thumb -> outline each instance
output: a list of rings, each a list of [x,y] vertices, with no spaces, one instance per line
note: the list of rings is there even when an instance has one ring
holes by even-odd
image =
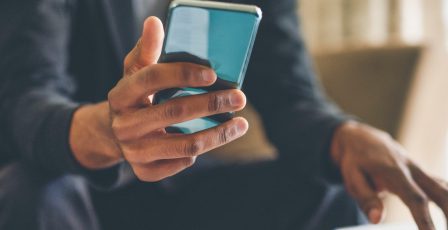
[[[145,20],[142,34],[136,45],[130,52],[126,57],[124,63],[124,68],[125,76],[132,75],[140,69],[148,65],[157,63],[160,56],[163,44],[164,34],[163,25],[161,21],[156,17],[150,17]]]
[[[357,169],[345,173],[344,177],[346,186],[348,191],[353,197],[357,202],[370,221],[375,224],[379,223],[384,217],[384,207],[381,199],[375,190],[372,186],[367,180],[365,176],[362,172]]]

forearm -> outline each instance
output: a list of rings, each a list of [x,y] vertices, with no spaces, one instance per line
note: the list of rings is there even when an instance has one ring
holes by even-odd
[[[64,165],[69,156],[68,139],[68,132],[73,112],[79,106],[70,99],[73,92],[73,84],[68,79],[68,75],[65,71],[66,63],[64,55],[67,42],[68,31],[70,27],[70,18],[65,14],[53,11],[55,6],[62,11],[67,10],[71,5],[64,2],[36,1],[29,1],[22,0],[13,2],[6,8],[0,8],[0,15],[10,16],[10,20],[0,22],[0,28],[6,28],[0,41],[0,48],[3,55],[0,58],[0,68],[2,72],[0,79],[0,116],[5,128],[1,132],[9,139],[7,144],[12,152],[12,158],[26,160],[32,162],[36,165],[50,171],[70,170],[70,164]],[[54,7],[49,7],[52,3]]]
[[[5,137],[2,147],[2,154],[7,154],[9,159],[20,160],[25,160],[45,171],[58,174],[69,173],[84,173],[85,169],[75,157],[70,145],[70,131],[75,121],[74,116],[79,110],[80,104],[72,99],[77,86],[72,76],[68,71],[69,43],[69,38],[72,22],[70,11],[74,9],[76,1],[32,1],[20,0],[12,2],[7,8],[0,8],[0,14],[9,17],[9,21],[0,21],[0,28],[5,28],[4,35],[0,40],[0,48],[3,54],[0,58],[0,67],[2,71],[0,79],[0,105],[1,135]],[[82,136],[83,130],[78,134]]]
[[[10,98],[8,102],[4,100],[3,108],[11,108],[7,113],[2,110],[3,116],[7,117],[6,135],[12,136],[13,143],[8,143],[14,150],[15,158],[24,160],[50,174],[61,174],[70,173],[85,176],[93,186],[103,189],[111,189],[127,183],[135,178],[128,166],[121,164],[122,159],[119,149],[117,148],[110,130],[110,120],[107,108],[107,102],[91,105],[79,105],[64,99],[55,100],[56,95],[52,95],[51,99],[30,94],[21,99]]]
[[[37,166],[49,171],[55,172],[72,171],[75,167],[72,163],[70,152],[68,145],[68,132],[70,125],[73,112],[78,105],[59,96],[36,90],[31,90],[19,97],[12,96],[2,100],[1,116],[5,123],[4,135],[8,136],[11,141],[8,145],[15,151],[15,157],[32,162]]]

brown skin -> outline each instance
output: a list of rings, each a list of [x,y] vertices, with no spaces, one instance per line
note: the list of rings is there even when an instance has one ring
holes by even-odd
[[[108,95],[108,101],[97,104],[83,106],[75,112],[70,131],[70,144],[75,157],[84,167],[95,170],[109,167],[123,161],[129,162],[138,178],[149,182],[158,181],[175,174],[192,165],[197,156],[234,140],[245,134],[248,128],[248,122],[242,118],[235,118],[217,127],[194,134],[186,135],[176,135],[165,133],[164,127],[184,121],[219,113],[242,110],[246,102],[245,96],[240,90],[227,90],[189,97],[175,99],[160,105],[152,105],[152,96],[159,90],[176,87],[195,87],[208,86],[216,82],[216,74],[210,69],[197,65],[185,63],[157,64],[164,38],[162,23],[156,18],[152,17],[146,20],[142,36],[136,46],[127,56],[124,62],[124,76]],[[398,195],[410,209],[420,229],[425,230],[434,229],[428,210],[428,201],[433,200],[448,216],[448,187],[443,183],[427,175],[405,156],[405,150],[384,132],[356,122],[347,122],[336,129],[331,148],[331,157],[340,168],[348,191],[358,202],[373,223],[378,223],[381,219],[384,208],[379,194],[386,190]]]
[[[70,144],[76,159],[85,167],[89,169],[100,169],[114,165],[124,160],[130,163],[136,176],[141,180],[150,182],[158,181],[175,174],[192,165],[197,156],[234,140],[245,134],[248,128],[248,122],[242,118],[235,118],[217,127],[190,135],[169,134],[164,131],[164,127],[196,118],[243,109],[246,102],[245,95],[239,90],[226,90],[175,99],[161,105],[152,105],[151,101],[154,94],[163,89],[179,87],[195,87],[208,86],[216,82],[216,75],[211,69],[197,65],[185,63],[157,64],[163,41],[163,26],[157,18],[152,17],[146,20],[142,36],[136,46],[127,56],[124,62],[124,76],[109,93],[107,102],[81,107],[75,112],[70,132]]]
[[[445,183],[430,176],[424,172],[406,156],[406,151],[386,133],[366,125],[355,122],[347,122],[337,129],[333,141],[331,154],[336,164],[340,167],[347,190],[357,201],[372,223],[377,223],[381,221],[384,209],[380,195],[382,191],[388,191],[397,195],[409,208],[420,230],[431,230],[435,228],[430,216],[428,204],[431,201],[435,202],[443,211],[446,217],[448,217],[448,187]]]

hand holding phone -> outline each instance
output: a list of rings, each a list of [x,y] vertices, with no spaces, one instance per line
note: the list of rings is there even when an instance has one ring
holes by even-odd
[[[168,16],[166,35],[161,57],[159,62],[165,63],[189,62],[212,68],[217,74],[218,78],[212,86],[193,88],[175,88],[162,91],[156,94],[154,100],[155,104],[164,103],[174,98],[197,95],[219,90],[234,89],[241,89],[249,59],[261,17],[261,10],[255,6],[205,1],[177,0],[171,4]],[[166,131],[176,133],[193,133],[214,127],[233,118],[233,113],[229,112],[196,119],[169,126]]]
[[[157,181],[173,175],[192,165],[197,157],[211,150],[231,142],[245,134],[248,128],[247,121],[243,118],[235,118],[216,127],[192,134],[173,135],[165,132],[165,127],[186,121],[214,114],[240,110],[245,106],[245,95],[239,90],[235,89],[211,92],[206,94],[177,98],[158,105],[153,105],[151,100],[156,92],[164,89],[189,87],[194,88],[211,86],[216,80],[216,73],[209,68],[200,65],[182,62],[178,63],[157,63],[163,46],[163,26],[159,19],[151,17],[145,21],[143,31],[138,43],[126,57],[124,61],[124,75],[108,94],[108,101],[98,104],[81,106],[74,114],[70,132],[70,145],[75,158],[85,167],[92,169],[104,169],[124,160],[129,163],[137,177],[141,180],[151,182]],[[218,107],[208,107],[217,104],[222,106]],[[228,103],[230,100],[237,103]]]

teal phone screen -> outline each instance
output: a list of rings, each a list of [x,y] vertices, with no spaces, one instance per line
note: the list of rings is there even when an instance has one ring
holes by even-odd
[[[162,103],[172,98],[199,94],[214,90],[232,89],[233,88],[240,89],[243,82],[250,55],[260,19],[258,15],[245,12],[184,6],[179,6],[171,9],[163,52],[160,62],[191,62],[207,66],[213,68],[219,78],[213,86],[204,88],[191,88],[173,89],[165,90],[157,94],[155,98],[155,103]],[[171,132],[192,133],[216,126],[221,123],[231,119],[232,114],[226,113],[193,120],[170,126],[167,130]]]

